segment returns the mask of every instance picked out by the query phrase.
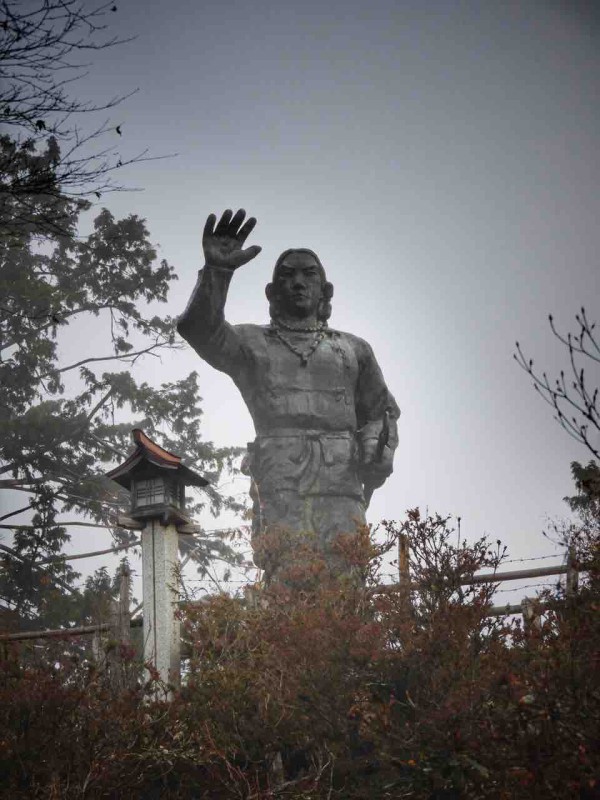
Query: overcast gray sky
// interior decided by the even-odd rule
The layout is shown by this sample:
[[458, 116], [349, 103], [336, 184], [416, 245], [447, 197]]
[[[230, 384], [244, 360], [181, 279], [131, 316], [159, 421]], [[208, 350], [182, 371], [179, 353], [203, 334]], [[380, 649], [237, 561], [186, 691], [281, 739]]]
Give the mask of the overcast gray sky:
[[[540, 536], [548, 515], [567, 514], [561, 498], [572, 490], [569, 462], [589, 457], [556, 423], [512, 358], [516, 338], [538, 365], [553, 374], [568, 362], [546, 323], [551, 311], [561, 329], [574, 328], [574, 315], [583, 303], [592, 319], [600, 319], [598, 252], [600, 29], [592, 4], [573, 2], [492, 2], [257, 0], [253, 2], [122, 0], [112, 19], [123, 35], [138, 39], [99, 56], [89, 78], [77, 85], [77, 95], [97, 100], [139, 87], [140, 91], [111, 114], [124, 132], [118, 143], [125, 155], [147, 146], [154, 154], [177, 153], [178, 157], [137, 166], [122, 177], [145, 191], [108, 196], [100, 201], [118, 214], [134, 212], [147, 218], [152, 237], [180, 275], [167, 308], [172, 315], [182, 312], [202, 262], [201, 233], [207, 213], [242, 206], [259, 219], [250, 243], [263, 245], [261, 256], [235, 274], [227, 312], [230, 322], [268, 322], [264, 289], [278, 253], [291, 246], [307, 246], [317, 251], [335, 288], [331, 325], [369, 340], [402, 411], [395, 473], [371, 503], [370, 519], [399, 518], [413, 506], [463, 516], [463, 531], [470, 540], [485, 532], [506, 542], [515, 556], [539, 555], [552, 549]], [[231, 380], [203, 364], [190, 349], [154, 369], [156, 382], [199, 370], [204, 403], [206, 437], [223, 444], [242, 444], [254, 438], [250, 418]]]

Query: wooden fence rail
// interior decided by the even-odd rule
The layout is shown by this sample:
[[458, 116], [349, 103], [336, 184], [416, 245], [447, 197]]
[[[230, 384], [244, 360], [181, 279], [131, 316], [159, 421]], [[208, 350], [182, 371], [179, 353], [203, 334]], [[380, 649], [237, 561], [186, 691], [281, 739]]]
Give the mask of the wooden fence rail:
[[475, 575], [461, 582], [461, 585], [473, 585], [490, 582], [492, 583], [523, 579], [567, 574], [569, 570], [569, 565], [560, 565], [553, 567], [544, 567], [506, 572], [501, 572], [479, 575]]
[[[92, 625], [61, 629], [16, 632], [5, 634], [0, 634], [0, 641], [21, 641], [50, 638], [75, 637], [108, 632], [114, 627], [111, 623], [99, 623]], [[136, 619], [130, 620], [130, 628], [142, 627], [142, 617]]]
[[[121, 567], [119, 599], [113, 609], [110, 622], [72, 628], [63, 629], [28, 631], [9, 633], [0, 633], [0, 642], [81, 636], [112, 632], [112, 637], [125, 643], [130, 641], [129, 629], [143, 626], [143, 617], [131, 619], [129, 608], [129, 586], [130, 576], [126, 567]], [[577, 588], [579, 571], [585, 571], [585, 565], [576, 564], [574, 549], [569, 549], [566, 564], [553, 566], [474, 575], [459, 581], [461, 586], [554, 576], [567, 575], [566, 585], [567, 594], [573, 594]], [[410, 581], [409, 562], [409, 544], [406, 535], [400, 535], [398, 547], [399, 583], [382, 585], [372, 590], [371, 594], [399, 592], [404, 595], [406, 602], [410, 603], [410, 590], [419, 587]], [[491, 617], [513, 614], [521, 614], [535, 625], [538, 615], [546, 606], [530, 598], [524, 598], [520, 603], [492, 606], [486, 614]]]
[[[568, 564], [552, 567], [532, 568], [530, 569], [474, 575], [460, 580], [456, 583], [461, 586], [484, 584], [485, 583], [498, 583], [513, 580], [551, 576], [569, 575], [571, 571], [577, 571], [574, 566]], [[406, 576], [402, 574], [400, 582], [396, 584], [384, 584], [373, 591], [380, 593], [399, 590], [408, 584], [409, 588], [418, 588], [419, 584], [410, 583]]]

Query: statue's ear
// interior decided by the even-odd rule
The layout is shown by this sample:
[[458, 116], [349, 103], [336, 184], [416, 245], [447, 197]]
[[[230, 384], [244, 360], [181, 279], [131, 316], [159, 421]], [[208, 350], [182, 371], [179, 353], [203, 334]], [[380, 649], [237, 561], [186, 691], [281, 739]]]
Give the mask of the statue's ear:
[[267, 298], [269, 302], [269, 312], [271, 319], [273, 319], [278, 316], [278, 299], [275, 284], [273, 283], [268, 283], [265, 288], [265, 293]]
[[322, 322], [326, 324], [332, 313], [331, 299], [333, 295], [334, 289], [333, 284], [329, 282], [325, 282], [322, 287], [321, 296], [319, 303], [317, 315], [320, 322]]

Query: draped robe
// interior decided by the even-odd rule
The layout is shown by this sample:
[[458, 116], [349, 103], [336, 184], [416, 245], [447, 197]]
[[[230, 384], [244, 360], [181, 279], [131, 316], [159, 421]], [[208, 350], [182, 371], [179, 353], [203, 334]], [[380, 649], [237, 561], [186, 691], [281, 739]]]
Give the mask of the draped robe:
[[[323, 339], [305, 363], [281, 339], [274, 327], [250, 324], [232, 325], [225, 320], [224, 311], [232, 270], [206, 266], [200, 273], [194, 293], [178, 325], [179, 332], [208, 364], [232, 377], [251, 414], [257, 438], [250, 444], [245, 466], [252, 479], [251, 495], [254, 502], [253, 542], [256, 560], [262, 531], [274, 526], [316, 534], [325, 551], [337, 533], [356, 531], [356, 526], [365, 523], [365, 486], [369, 486], [369, 467], [361, 464], [362, 440], [381, 435], [385, 415], [389, 422], [389, 434], [382, 450], [378, 484], [392, 471], [393, 454], [397, 444], [396, 421], [400, 413], [368, 343], [354, 335], [326, 328]], [[314, 341], [315, 333], [281, 330], [281, 334], [300, 352], [306, 352]]]

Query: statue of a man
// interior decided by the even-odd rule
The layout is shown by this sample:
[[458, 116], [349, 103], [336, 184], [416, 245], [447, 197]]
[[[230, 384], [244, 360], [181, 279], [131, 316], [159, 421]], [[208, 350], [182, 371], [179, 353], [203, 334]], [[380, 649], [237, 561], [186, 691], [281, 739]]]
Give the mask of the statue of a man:
[[179, 320], [178, 331], [206, 362], [231, 377], [241, 393], [254, 422], [257, 438], [249, 446], [248, 471], [252, 478], [251, 495], [254, 501], [253, 546], [257, 565], [266, 566], [261, 549], [261, 534], [271, 526], [315, 534], [325, 554], [336, 534], [354, 532], [365, 520], [365, 510], [372, 493], [392, 473], [399, 409], [387, 387], [370, 346], [359, 337], [328, 328], [333, 288], [317, 255], [309, 249], [289, 249], [279, 257], [266, 293], [270, 306], [270, 325], [262, 326], [250, 324], [230, 325], [223, 316], [230, 281], [236, 269], [254, 259], [262, 248], [255, 246], [241, 249], [257, 222], [241, 209], [234, 214], [226, 209], [218, 223], [213, 213], [208, 217], [203, 236], [205, 263], [186, 310]]

